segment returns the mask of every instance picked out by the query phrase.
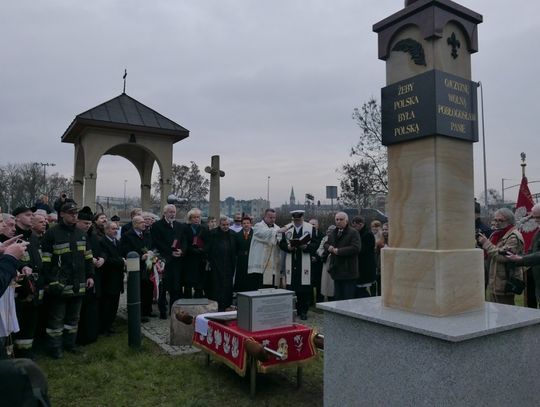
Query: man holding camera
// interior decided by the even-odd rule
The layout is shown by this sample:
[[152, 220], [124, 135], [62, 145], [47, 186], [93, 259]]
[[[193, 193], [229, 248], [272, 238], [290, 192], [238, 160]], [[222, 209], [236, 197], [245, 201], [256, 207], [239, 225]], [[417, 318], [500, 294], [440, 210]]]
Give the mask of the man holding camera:
[[21, 236], [20, 240], [28, 243], [27, 247], [27, 251], [21, 260], [21, 265], [18, 270], [20, 277], [18, 278], [16, 290], [16, 310], [20, 331], [14, 335], [14, 348], [16, 357], [27, 358], [33, 359], [34, 356], [32, 350], [34, 337], [38, 322], [39, 310], [43, 297], [43, 280], [41, 274], [42, 263], [40, 253], [40, 244], [39, 239], [31, 230], [33, 213], [31, 209], [24, 206], [16, 208], [12, 213], [15, 218], [16, 234]]

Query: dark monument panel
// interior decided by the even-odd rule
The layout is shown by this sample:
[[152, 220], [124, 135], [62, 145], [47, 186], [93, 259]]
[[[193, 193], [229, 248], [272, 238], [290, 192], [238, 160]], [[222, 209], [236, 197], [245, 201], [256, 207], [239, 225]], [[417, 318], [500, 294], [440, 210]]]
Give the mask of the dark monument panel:
[[440, 71], [436, 71], [435, 79], [437, 130], [436, 134], [456, 138], [474, 142], [478, 142], [477, 91], [477, 83], [451, 74]]
[[435, 135], [451, 137], [471, 141], [478, 141], [477, 116], [476, 83], [450, 74], [435, 70], [427, 72], [382, 88], [381, 92], [382, 120], [382, 144], [388, 145]]

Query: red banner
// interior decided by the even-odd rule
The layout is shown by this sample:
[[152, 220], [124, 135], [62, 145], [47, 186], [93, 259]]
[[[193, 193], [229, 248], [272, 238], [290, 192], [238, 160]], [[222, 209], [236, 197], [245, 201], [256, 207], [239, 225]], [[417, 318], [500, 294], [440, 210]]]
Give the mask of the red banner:
[[239, 328], [236, 321], [221, 322], [213, 321], [208, 321], [208, 330], [206, 336], [195, 332], [193, 336], [193, 345], [211, 354], [234, 370], [241, 376], [245, 376], [247, 365], [247, 356], [244, 345], [246, 340], [251, 339], [256, 341], [260, 344], [283, 354], [285, 358], [281, 359], [271, 354], [266, 362], [257, 362], [257, 370], [263, 373], [272, 368], [280, 366], [291, 366], [311, 360], [316, 354], [313, 339], [315, 332], [309, 327], [295, 323], [290, 327], [254, 332], [245, 331]]
[[528, 180], [524, 175], [522, 178], [515, 209], [516, 225], [524, 237], [524, 248], [525, 252], [528, 252], [535, 234], [538, 226], [535, 220], [531, 218], [529, 218], [530, 212], [534, 204], [528, 185]]

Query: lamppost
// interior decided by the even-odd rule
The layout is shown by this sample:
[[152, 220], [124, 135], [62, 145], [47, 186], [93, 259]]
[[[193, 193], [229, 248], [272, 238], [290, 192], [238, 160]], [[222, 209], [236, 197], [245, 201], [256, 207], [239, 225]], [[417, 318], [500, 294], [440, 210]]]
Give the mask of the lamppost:
[[[488, 201], [487, 178], [487, 171], [486, 158], [485, 135], [485, 126], [484, 113], [483, 90], [483, 86], [481, 82], [482, 81], [478, 81], [477, 85], [480, 89], [481, 99], [481, 105], [482, 127], [482, 133], [483, 155], [483, 159], [484, 181], [484, 189], [485, 207], [488, 208]], [[504, 201], [504, 191], [503, 193], [503, 203]]]
[[39, 166], [40, 164], [43, 168], [44, 178], [44, 184], [46, 181], [46, 167], [50, 166], [53, 167], [57, 164], [53, 163], [41, 163], [40, 161]]
[[267, 179], [267, 199], [268, 207], [270, 207], [269, 192], [270, 182], [270, 178], [272, 177], [268, 176]]
[[501, 194], [503, 205], [505, 201], [505, 189], [508, 189], [512, 187], [506, 188], [505, 187], [505, 181], [511, 180], [513, 179], [510, 179], [502, 178], [502, 190]]
[[126, 216], [127, 214], [127, 209], [126, 192], [126, 188], [127, 180], [124, 180], [124, 211]]

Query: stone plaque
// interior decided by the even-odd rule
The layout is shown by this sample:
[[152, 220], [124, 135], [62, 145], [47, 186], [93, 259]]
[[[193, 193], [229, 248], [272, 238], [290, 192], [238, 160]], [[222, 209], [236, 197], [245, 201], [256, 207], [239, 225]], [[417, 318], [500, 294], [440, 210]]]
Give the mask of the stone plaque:
[[282, 289], [263, 289], [258, 291], [240, 292], [237, 294], [238, 308], [238, 326], [244, 330], [252, 332], [291, 326], [293, 322], [293, 292]]
[[427, 72], [393, 84], [381, 89], [382, 123], [382, 141], [383, 145], [389, 145], [430, 136], [445, 136], [474, 142], [478, 141], [477, 100], [477, 83], [473, 82], [448, 73], [436, 70], [432, 70]]

